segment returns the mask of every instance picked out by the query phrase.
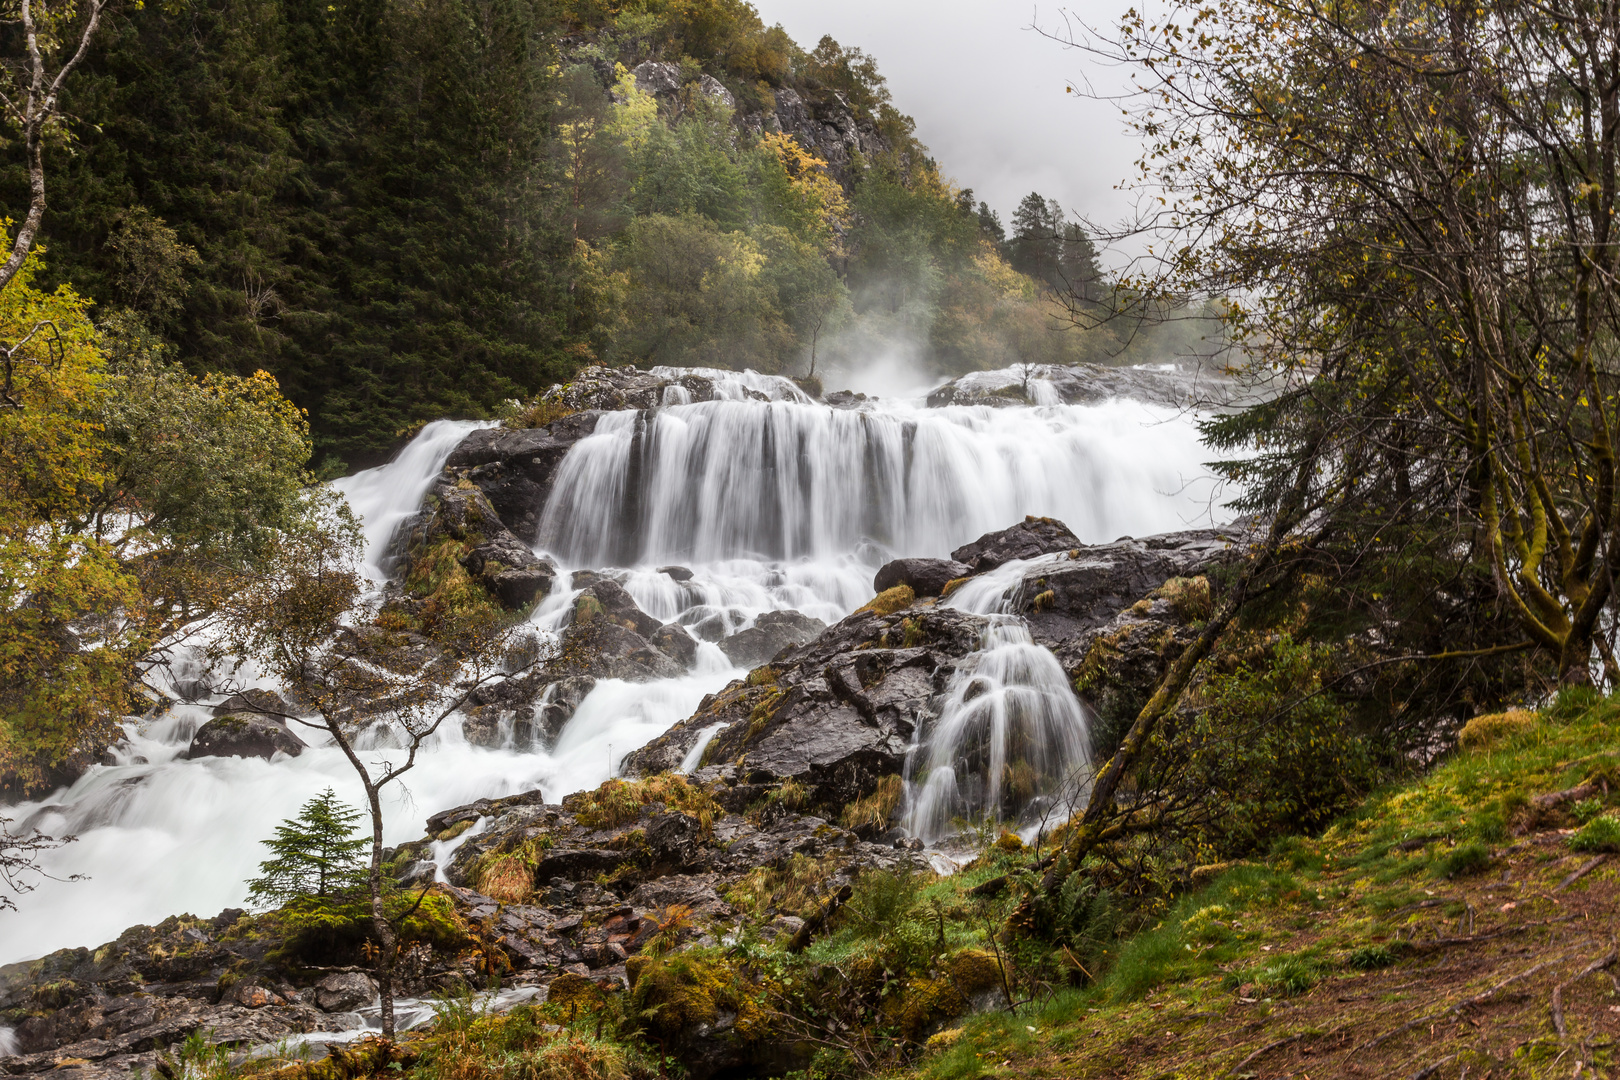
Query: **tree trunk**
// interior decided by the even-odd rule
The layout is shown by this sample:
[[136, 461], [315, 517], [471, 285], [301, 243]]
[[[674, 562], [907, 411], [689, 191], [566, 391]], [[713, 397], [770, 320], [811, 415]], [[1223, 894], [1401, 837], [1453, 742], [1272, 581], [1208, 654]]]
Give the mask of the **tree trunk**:
[[375, 967], [380, 1000], [382, 1035], [385, 1040], [392, 1040], [394, 1036], [393, 979], [394, 957], [397, 941], [395, 933], [384, 909], [381, 866], [383, 823], [379, 792], [375, 786], [367, 782], [366, 789], [372, 825], [372, 850], [368, 878], [373, 927], [378, 939], [379, 952]]

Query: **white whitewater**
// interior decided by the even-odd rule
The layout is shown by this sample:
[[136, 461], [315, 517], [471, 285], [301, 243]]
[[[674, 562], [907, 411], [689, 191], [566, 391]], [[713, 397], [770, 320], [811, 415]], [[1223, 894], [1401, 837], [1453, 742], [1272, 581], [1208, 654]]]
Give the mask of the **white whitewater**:
[[1207, 513], [1208, 487], [1197, 484], [1204, 452], [1193, 425], [1169, 410], [1133, 402], [1009, 409], [969, 408], [932, 409], [900, 404], [856, 411], [786, 400], [764, 403], [746, 400], [672, 406], [648, 416], [627, 412], [610, 415], [566, 458], [542, 519], [540, 545], [571, 565], [707, 562], [746, 555], [773, 560], [879, 559], [876, 551], [934, 557], [1032, 513], [1059, 518], [1088, 543], [1114, 539], [1124, 532], [1152, 533], [1177, 529]]
[[[1207, 522], [1204, 450], [1188, 417], [1128, 400], [1088, 406], [924, 409], [919, 402], [868, 401], [858, 412], [813, 404], [784, 378], [708, 371], [722, 401], [668, 405], [649, 415], [613, 413], [565, 459], [538, 546], [567, 570], [607, 570], [651, 616], [688, 625], [704, 639], [694, 672], [646, 685], [605, 679], [588, 695], [549, 752], [470, 746], [453, 724], [386, 803], [388, 843], [419, 838], [426, 815], [464, 802], [542, 787], [549, 800], [600, 783], [633, 751], [693, 712], [701, 698], [739, 675], [713, 642], [771, 610], [795, 609], [831, 623], [870, 598], [876, 566], [895, 555], [936, 555], [1030, 514], [1058, 517], [1089, 543]], [[57, 877], [21, 899], [21, 911], [0, 915], [0, 964], [112, 939], [128, 925], [241, 905], [273, 827], [329, 785], [351, 804], [361, 802], [349, 766], [336, 750], [315, 744], [295, 759], [180, 759], [208, 708], [178, 704], [160, 718], [132, 725], [116, 764], [94, 767], [72, 787], [4, 812], [21, 824], [80, 839], [52, 856], [47, 868]], [[914, 827], [921, 836], [944, 836], [957, 816], [1024, 801], [1024, 792], [988, 781], [1005, 770], [1056, 778], [1084, 755], [1084, 721], [1051, 655], [1002, 619], [977, 662], [947, 693], [941, 719], [918, 749], [913, 768], [939, 791], [913, 801]], [[335, 483], [365, 523], [367, 573], [380, 580], [389, 570], [394, 533], [413, 514], [456, 443], [478, 424], [441, 421], [427, 426], [393, 462]], [[565, 575], [533, 617], [541, 629], [560, 627], [575, 595]], [[954, 599], [993, 612], [1005, 587], [980, 579]], [[963, 757], [948, 768], [929, 765], [923, 756], [955, 744]], [[671, 562], [691, 568], [694, 578], [681, 583], [656, 568]]]
[[905, 767], [906, 793], [903, 827], [932, 845], [958, 831], [960, 821], [975, 819], [1007, 820], [1030, 838], [1063, 822], [1088, 789], [1090, 758], [1088, 718], [1055, 655], [1034, 641], [1022, 619], [1007, 613], [1008, 594], [1034, 566], [1066, 558], [1062, 555], [1035, 560], [1014, 560], [955, 589], [946, 604], [990, 617], [982, 650], [953, 677], [944, 694], [937, 720], [916, 733]]

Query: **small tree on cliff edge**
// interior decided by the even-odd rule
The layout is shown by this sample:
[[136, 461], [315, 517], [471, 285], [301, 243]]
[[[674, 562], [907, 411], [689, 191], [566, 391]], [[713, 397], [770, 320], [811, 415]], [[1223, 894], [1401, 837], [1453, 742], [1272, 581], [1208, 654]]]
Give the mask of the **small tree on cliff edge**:
[[382, 862], [384, 817], [381, 792], [409, 772], [440, 727], [484, 684], [528, 670], [550, 656], [543, 650], [531, 650], [516, 671], [508, 670], [514, 627], [491, 608], [470, 604], [437, 620], [425, 648], [404, 648], [405, 636], [363, 624], [362, 578], [357, 569], [363, 548], [357, 521], [335, 494], [325, 534], [288, 534], [279, 539], [277, 550], [230, 601], [214, 651], [219, 659], [254, 660], [319, 717], [316, 721], [288, 715], [285, 719], [323, 730], [351, 764], [363, 785], [371, 831], [364, 881], [378, 953], [375, 965], [384, 1038], [394, 1035], [393, 977], [398, 937], [386, 910]]
[[363, 886], [367, 877], [362, 851], [370, 844], [365, 837], [355, 835], [355, 825], [363, 816], [361, 812], [338, 801], [331, 787], [304, 804], [297, 818], [283, 820], [274, 839], [263, 841], [274, 856], [260, 864], [261, 876], [248, 882], [252, 904], [279, 905], [300, 896], [326, 897]]

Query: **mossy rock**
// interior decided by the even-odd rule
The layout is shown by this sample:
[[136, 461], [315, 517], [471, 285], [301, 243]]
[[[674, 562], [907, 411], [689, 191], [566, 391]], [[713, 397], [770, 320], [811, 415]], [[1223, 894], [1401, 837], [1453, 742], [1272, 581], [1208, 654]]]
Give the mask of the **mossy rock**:
[[604, 993], [597, 983], [586, 977], [572, 972], [565, 972], [555, 977], [548, 986], [547, 1003], [567, 1009], [576, 1008], [590, 1008], [602, 1003]]
[[886, 590], [858, 609], [856, 613], [871, 613], [880, 616], [890, 615], [909, 607], [915, 602], [915, 594], [911, 586], [902, 584]]
[[1536, 713], [1522, 709], [1512, 709], [1507, 711], [1480, 715], [1468, 721], [1458, 734], [1458, 742], [1461, 747], [1468, 750], [1488, 749], [1502, 742], [1529, 731], [1539, 724], [1540, 720]]

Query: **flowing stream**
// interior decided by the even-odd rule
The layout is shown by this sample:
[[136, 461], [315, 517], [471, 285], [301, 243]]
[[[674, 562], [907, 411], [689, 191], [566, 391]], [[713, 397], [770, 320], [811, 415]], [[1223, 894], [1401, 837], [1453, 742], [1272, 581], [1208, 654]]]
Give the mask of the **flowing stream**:
[[[816, 404], [778, 377], [708, 371], [722, 400], [690, 404], [675, 387], [658, 411], [611, 413], [567, 455], [543, 515], [538, 549], [565, 570], [606, 570], [652, 616], [690, 626], [704, 640], [691, 673], [652, 683], [598, 682], [548, 751], [473, 746], [449, 723], [414, 772], [385, 795], [387, 843], [419, 838], [427, 814], [462, 803], [541, 787], [550, 800], [601, 783], [629, 753], [692, 713], [703, 696], [741, 675], [712, 641], [773, 610], [792, 609], [832, 623], [870, 598], [875, 568], [897, 555], [936, 556], [1030, 514], [1058, 517], [1088, 543], [1209, 523], [1204, 449], [1188, 416], [1122, 398], [1096, 405], [926, 409], [919, 400], [871, 401], [852, 411]], [[275, 826], [328, 785], [356, 805], [359, 791], [346, 760], [308, 730], [299, 732], [311, 746], [295, 759], [183, 758], [216, 695], [142, 722], [132, 722], [113, 763], [95, 766], [69, 788], [5, 811], [19, 825], [79, 839], [48, 857], [49, 878], [0, 919], [0, 964], [107, 941], [131, 924], [240, 906]], [[920, 782], [908, 803], [908, 827], [930, 841], [943, 837], [960, 814], [1009, 812], [1033, 793], [1050, 801], [1072, 794], [1087, 757], [1085, 716], [1056, 663], [999, 604], [1015, 568], [1004, 568], [961, 589], [951, 602], [993, 616], [983, 651], [947, 690], [939, 719], [916, 748], [910, 770]], [[380, 582], [391, 570], [391, 541], [473, 422], [430, 423], [390, 464], [336, 482], [365, 525], [367, 574]], [[565, 572], [532, 617], [541, 628], [560, 628], [575, 597]], [[692, 570], [691, 581], [677, 581], [657, 568], [675, 562]], [[207, 671], [176, 669], [175, 680], [208, 679]], [[1010, 768], [1019, 783], [993, 782]], [[373, 745], [374, 760], [395, 753]]]

